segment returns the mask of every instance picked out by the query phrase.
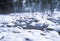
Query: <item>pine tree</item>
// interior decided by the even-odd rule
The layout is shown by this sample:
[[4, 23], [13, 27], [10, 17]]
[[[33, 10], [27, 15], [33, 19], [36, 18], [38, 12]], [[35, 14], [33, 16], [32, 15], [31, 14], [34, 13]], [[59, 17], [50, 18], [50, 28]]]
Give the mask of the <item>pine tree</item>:
[[13, 1], [11, 0], [0, 0], [0, 13], [11, 13], [13, 10]]

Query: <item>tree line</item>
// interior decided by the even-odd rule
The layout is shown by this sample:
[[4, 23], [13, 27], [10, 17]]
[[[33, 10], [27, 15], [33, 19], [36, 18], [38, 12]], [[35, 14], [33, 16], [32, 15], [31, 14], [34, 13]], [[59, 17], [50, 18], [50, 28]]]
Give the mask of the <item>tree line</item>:
[[[60, 5], [59, 4], [60, 3], [60, 0], [25, 0], [25, 3], [24, 3], [25, 4], [25, 7], [23, 6], [23, 2], [24, 0], [17, 0], [14, 2], [14, 0], [0, 0], [0, 13], [12, 13], [12, 12], [23, 12], [24, 9], [25, 9], [25, 7], [27, 8], [28, 7], [32, 8], [32, 11], [39, 11], [40, 12], [41, 11], [41, 12], [45, 12], [46, 10], [50, 10], [52, 14], [55, 8], [57, 8], [59, 10], [60, 9]], [[32, 8], [32, 7], [34, 7]], [[33, 9], [34, 8], [34, 9]]]

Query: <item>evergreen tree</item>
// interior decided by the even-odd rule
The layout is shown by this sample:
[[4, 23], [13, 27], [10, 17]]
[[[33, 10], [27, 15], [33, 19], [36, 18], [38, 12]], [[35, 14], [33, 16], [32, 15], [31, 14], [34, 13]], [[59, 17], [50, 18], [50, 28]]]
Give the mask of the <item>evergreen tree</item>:
[[13, 11], [13, 1], [11, 0], [0, 0], [0, 13], [9, 13]]

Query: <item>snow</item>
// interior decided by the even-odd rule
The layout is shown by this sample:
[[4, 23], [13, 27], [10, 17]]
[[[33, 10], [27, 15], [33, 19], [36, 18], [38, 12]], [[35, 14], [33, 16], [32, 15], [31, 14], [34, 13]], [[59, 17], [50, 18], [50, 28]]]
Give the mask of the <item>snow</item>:
[[[59, 31], [60, 33], [60, 24], [56, 24], [56, 23], [52, 21], [47, 19], [48, 17], [49, 19], [49, 16], [45, 15], [47, 16], [44, 15], [46, 17], [42, 18], [43, 15], [40, 13], [36, 12], [35, 13], [31, 14], [33, 13], [22, 13], [18, 14], [20, 13], [6, 15], [0, 15], [0, 41], [60, 41], [60, 36], [58, 32]], [[44, 26], [43, 28], [44, 24], [49, 26], [46, 27], [46, 30], [46, 31], [36, 29], [23, 29], [24, 26], [26, 28], [27, 26], [28, 25], [33, 26], [31, 27], [39, 25], [37, 26], [41, 27], [40, 26], [44, 29]], [[50, 17], [52, 18], [56, 20], [60, 20], [57, 18], [60, 17], [60, 16], [56, 15], [56, 17], [54, 16], [55, 17]], [[51, 29], [55, 29], [53, 30], [47, 30], [48, 28]], [[36, 22], [34, 21], [35, 19], [39, 21]], [[10, 27], [6, 26], [8, 25], [12, 27]], [[21, 23], [20, 21], [21, 19]], [[14, 26], [15, 26], [15, 27], [14, 28]]]
[[57, 25], [55, 23], [49, 20], [45, 20], [46, 24], [53, 25], [51, 26]]
[[[52, 31], [46, 32], [40, 30], [36, 30], [32, 29], [33, 30], [29, 30], [25, 29], [27, 30], [22, 30], [21, 32], [21, 30], [17, 28], [12, 28], [15, 30], [11, 31], [1, 32], [0, 35], [0, 41], [28, 41], [26, 40], [35, 41], [57, 41], [58, 40], [59, 41], [60, 40], [60, 36], [59, 35], [56, 31]], [[1, 38], [4, 37], [3, 39]], [[3, 28], [2, 27], [2, 29], [3, 29]], [[10, 29], [10, 28], [9, 27], [9, 29]], [[13, 32], [14, 31], [16, 32]], [[18, 31], [20, 32], [17, 32]], [[29, 33], [29, 31], [30, 31], [30, 32]]]
[[36, 26], [36, 22], [33, 22], [29, 25]]
[[60, 17], [60, 12], [58, 11], [54, 11], [54, 16], [52, 17]]
[[48, 26], [47, 28], [53, 29], [59, 32], [60, 32], [60, 25], [55, 25], [57, 26]]

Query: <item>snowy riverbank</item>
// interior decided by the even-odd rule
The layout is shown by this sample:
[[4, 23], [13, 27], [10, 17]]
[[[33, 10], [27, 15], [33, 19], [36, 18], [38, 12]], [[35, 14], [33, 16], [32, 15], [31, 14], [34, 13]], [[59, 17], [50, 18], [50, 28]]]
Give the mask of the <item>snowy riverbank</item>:
[[44, 18], [42, 18], [43, 15], [40, 13], [36, 13], [38, 12], [31, 14], [33, 13], [24, 13], [18, 14], [20, 13], [12, 14], [14, 13], [7, 15], [0, 15], [0, 41], [60, 41], [60, 34], [59, 36], [60, 32], [60, 16], [58, 16], [59, 14], [56, 15], [55, 13], [56, 17], [55, 16], [51, 17], [47, 16], [49, 15], [45, 15], [44, 14]]

